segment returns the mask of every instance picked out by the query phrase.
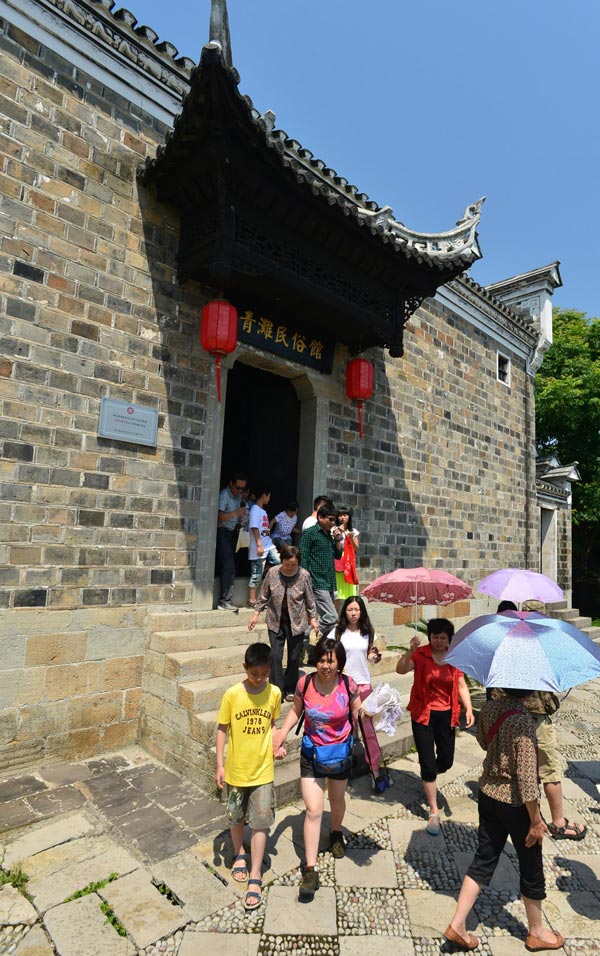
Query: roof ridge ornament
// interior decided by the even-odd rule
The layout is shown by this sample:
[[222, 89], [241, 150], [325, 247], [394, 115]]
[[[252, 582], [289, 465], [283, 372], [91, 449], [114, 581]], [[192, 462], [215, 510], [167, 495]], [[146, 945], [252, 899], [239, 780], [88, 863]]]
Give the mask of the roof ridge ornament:
[[225, 65], [230, 68], [233, 68], [229, 23], [227, 5], [227, 0], [211, 0], [211, 8], [209, 38], [209, 42], [220, 47], [223, 60]]
[[487, 197], [482, 197], [474, 203], [468, 205], [466, 208], [462, 218], [456, 222], [456, 226], [461, 226], [475, 218], [479, 219], [481, 215], [481, 208]]

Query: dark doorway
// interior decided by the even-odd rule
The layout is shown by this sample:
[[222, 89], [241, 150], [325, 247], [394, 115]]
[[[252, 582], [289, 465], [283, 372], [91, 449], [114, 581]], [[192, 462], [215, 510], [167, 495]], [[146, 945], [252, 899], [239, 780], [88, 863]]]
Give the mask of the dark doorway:
[[228, 373], [221, 469], [221, 488], [226, 484], [235, 470], [239, 469], [247, 474], [251, 491], [263, 482], [271, 489], [272, 495], [267, 511], [271, 519], [297, 496], [298, 456], [300, 424], [300, 402], [293, 386], [288, 379], [237, 361]]

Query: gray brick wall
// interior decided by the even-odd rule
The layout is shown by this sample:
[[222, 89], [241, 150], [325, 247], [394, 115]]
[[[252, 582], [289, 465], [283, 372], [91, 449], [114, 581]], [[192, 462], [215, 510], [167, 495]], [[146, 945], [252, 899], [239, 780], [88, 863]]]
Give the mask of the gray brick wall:
[[[0, 331], [3, 358], [0, 367], [2, 486], [0, 547], [6, 568], [0, 579], [0, 603], [5, 607], [62, 607], [189, 602], [195, 557], [196, 524], [193, 504], [202, 478], [202, 425], [205, 413], [208, 363], [198, 344], [198, 315], [204, 300], [200, 289], [184, 292], [175, 281], [176, 219], [145, 194], [141, 205], [135, 171], [141, 161], [153, 152], [166, 131], [151, 116], [77, 71], [72, 65], [6, 23], [2, 23], [0, 75], [2, 79], [4, 121], [0, 130], [0, 217], [4, 226], [1, 250]], [[158, 446], [156, 451], [97, 438], [100, 401], [103, 395], [159, 408]]]

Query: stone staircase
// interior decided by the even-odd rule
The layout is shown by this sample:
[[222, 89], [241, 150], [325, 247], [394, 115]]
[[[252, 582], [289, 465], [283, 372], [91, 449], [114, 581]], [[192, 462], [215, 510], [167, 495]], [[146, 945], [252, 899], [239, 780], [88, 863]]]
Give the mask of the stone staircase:
[[[252, 611], [242, 609], [238, 615], [225, 611], [158, 610], [149, 615], [149, 636], [144, 665], [140, 726], [140, 741], [150, 753], [210, 793], [214, 789], [216, 717], [220, 701], [225, 689], [244, 677], [242, 664], [245, 648], [251, 640], [268, 640], [265, 624], [260, 622], [251, 634], [246, 627]], [[370, 667], [374, 686], [381, 680], [399, 689], [406, 708], [413, 675], [402, 676], [394, 674], [399, 652], [386, 646], [407, 646], [413, 632], [413, 628], [394, 625], [394, 607], [370, 604], [369, 612], [375, 627], [382, 660]], [[277, 764], [275, 782], [279, 803], [286, 803], [299, 795], [299, 775], [298, 756], [300, 741], [292, 732], [288, 738], [288, 757]], [[393, 738], [380, 734], [379, 741], [385, 756], [391, 760], [407, 752], [413, 744], [408, 716], [406, 711]], [[593, 627], [591, 620], [563, 602], [546, 605], [546, 612], [549, 616], [569, 621], [600, 644], [600, 627]], [[281, 710], [284, 716], [291, 705], [284, 703]], [[484, 613], [486, 609], [473, 608], [471, 612]]]
[[566, 601], [562, 601], [546, 604], [545, 613], [550, 617], [566, 621], [585, 633], [596, 643], [600, 644], [600, 627], [596, 627], [592, 626], [592, 618], [580, 615], [579, 609], [569, 608]]
[[[149, 615], [149, 636], [143, 673], [140, 730], [141, 743], [150, 753], [209, 792], [213, 789], [216, 764], [214, 747], [219, 703], [226, 688], [244, 678], [242, 663], [245, 649], [249, 642], [256, 640], [269, 641], [264, 623], [260, 624], [250, 633], [246, 627], [252, 611], [242, 609], [238, 615], [225, 611], [157, 611]], [[394, 674], [399, 651], [386, 649], [386, 641], [398, 643], [401, 629], [393, 627], [393, 608], [380, 606], [375, 623], [382, 660], [371, 668], [374, 687], [381, 680], [399, 688], [405, 708], [413, 677]], [[300, 739], [292, 731], [288, 738], [288, 757], [276, 765], [275, 784], [279, 803], [289, 802], [299, 795], [299, 756]], [[392, 760], [407, 752], [413, 744], [409, 719], [405, 712], [394, 737], [378, 734], [385, 757]], [[284, 716], [291, 705], [284, 702], [281, 710]]]

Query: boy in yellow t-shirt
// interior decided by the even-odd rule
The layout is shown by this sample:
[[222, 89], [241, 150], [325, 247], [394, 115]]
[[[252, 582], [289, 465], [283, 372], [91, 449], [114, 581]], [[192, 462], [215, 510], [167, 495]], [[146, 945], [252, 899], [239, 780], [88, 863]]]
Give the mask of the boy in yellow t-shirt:
[[[271, 658], [270, 645], [258, 642], [247, 646], [244, 660], [245, 680], [227, 689], [222, 698], [217, 718], [216, 753], [217, 760], [216, 785], [220, 790], [226, 785], [227, 811], [234, 854], [232, 877], [235, 882], [248, 884], [244, 907], [250, 911], [260, 906], [262, 885], [261, 872], [268, 832], [274, 821], [274, 760], [272, 738], [272, 729], [275, 719], [280, 716], [281, 691], [269, 682]], [[244, 822], [247, 818], [251, 832], [250, 848], [251, 866], [249, 873], [243, 849]], [[224, 765], [223, 758], [227, 736], [228, 740], [227, 757]]]

